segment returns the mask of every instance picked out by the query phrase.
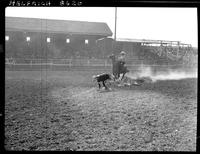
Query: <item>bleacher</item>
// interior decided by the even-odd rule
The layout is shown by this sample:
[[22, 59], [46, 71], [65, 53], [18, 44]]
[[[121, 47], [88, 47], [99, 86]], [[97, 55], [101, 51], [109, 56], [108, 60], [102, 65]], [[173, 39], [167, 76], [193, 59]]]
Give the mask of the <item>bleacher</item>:
[[[47, 54], [40, 54], [40, 52], [29, 53], [29, 56], [25, 56], [24, 54], [17, 54], [12, 50], [7, 50], [6, 53], [7, 58], [6, 59], [6, 68], [14, 70], [19, 68], [36, 69], [57, 69], [61, 68], [65, 70], [77, 68], [80, 69], [111, 69], [112, 65], [110, 58], [106, 58], [109, 53], [104, 53], [105, 55], [101, 53], [98, 55], [81, 55], [81, 50], [78, 55], [68, 55], [69, 58], [60, 58], [65, 57], [61, 51], [60, 56], [56, 58]], [[175, 66], [188, 65], [189, 62], [193, 66], [197, 64], [197, 60], [192, 60], [191, 56], [191, 52], [187, 52], [187, 54], [184, 52], [180, 52], [178, 56], [180, 57], [183, 56], [182, 60], [177, 60], [177, 56], [176, 52], [172, 52], [164, 50], [165, 47], [143, 45], [142, 47], [136, 55], [131, 57], [127, 51], [127, 57], [126, 64], [129, 69], [134, 69], [139, 66], [144, 65], [159, 67], [164, 67]], [[185, 54], [183, 55], [180, 54]]]

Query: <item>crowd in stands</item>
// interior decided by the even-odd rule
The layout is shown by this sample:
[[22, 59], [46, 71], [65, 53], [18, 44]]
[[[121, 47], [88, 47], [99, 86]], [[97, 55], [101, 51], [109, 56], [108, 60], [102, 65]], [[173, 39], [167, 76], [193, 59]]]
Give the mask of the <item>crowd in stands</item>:
[[[31, 49], [30, 47], [20, 48], [16, 48], [16, 50], [11, 46], [7, 46], [6, 49], [6, 63], [14, 63], [19, 59], [24, 61], [27, 59], [83, 59], [87, 60], [100, 59], [108, 59], [107, 57], [112, 53], [106, 52], [102, 52], [100, 49], [96, 48], [88, 50], [84, 49], [78, 51], [71, 48], [58, 49], [54, 48], [45, 48], [38, 50]], [[136, 57], [134, 57], [128, 56], [128, 64], [133, 64], [142, 62], [144, 64], [152, 65], [156, 64], [158, 65], [167, 64], [171, 64], [176, 63], [170, 57], [166, 57], [168, 56], [165, 51], [161, 53], [158, 51], [151, 50], [147, 48], [143, 48], [137, 53]], [[126, 54], [129, 55], [129, 53]]]

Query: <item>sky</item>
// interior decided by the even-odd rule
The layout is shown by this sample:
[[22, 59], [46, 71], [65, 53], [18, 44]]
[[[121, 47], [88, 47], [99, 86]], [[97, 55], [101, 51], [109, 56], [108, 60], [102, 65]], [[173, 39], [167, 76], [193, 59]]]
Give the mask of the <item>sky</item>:
[[[142, 39], [163, 40], [179, 41], [190, 44], [194, 47], [198, 46], [197, 12], [197, 8], [181, 8], [159, 7], [155, 8], [151, 7], [117, 7], [117, 17], [116, 38]], [[115, 7], [7, 7], [5, 11], [5, 16], [16, 17], [27, 17], [47, 19], [53, 19], [85, 21], [96, 22], [103, 22], [107, 23], [113, 33], [113, 37], [114, 39], [115, 25]]]

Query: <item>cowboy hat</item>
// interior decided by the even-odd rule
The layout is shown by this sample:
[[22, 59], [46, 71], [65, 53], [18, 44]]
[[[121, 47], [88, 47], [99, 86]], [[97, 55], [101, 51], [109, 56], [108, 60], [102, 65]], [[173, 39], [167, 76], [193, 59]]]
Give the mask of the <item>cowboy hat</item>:
[[126, 54], [123, 50], [122, 52], [121, 50], [120, 55], [125, 55]]

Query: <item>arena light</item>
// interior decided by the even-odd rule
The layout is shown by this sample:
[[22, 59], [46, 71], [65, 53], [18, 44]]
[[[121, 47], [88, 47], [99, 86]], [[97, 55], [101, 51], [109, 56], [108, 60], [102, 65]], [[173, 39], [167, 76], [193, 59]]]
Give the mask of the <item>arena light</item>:
[[70, 43], [70, 39], [68, 37], [66, 40], [66, 43]]
[[85, 43], [86, 44], [90, 43], [89, 42], [86, 38]]
[[26, 37], [26, 41], [29, 42], [30, 42], [30, 37], [28, 37], [30, 36]]
[[47, 43], [50, 43], [51, 41], [51, 40], [48, 36], [47, 38]]
[[8, 41], [9, 41], [9, 36], [5, 36], [5, 40]]

